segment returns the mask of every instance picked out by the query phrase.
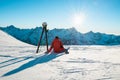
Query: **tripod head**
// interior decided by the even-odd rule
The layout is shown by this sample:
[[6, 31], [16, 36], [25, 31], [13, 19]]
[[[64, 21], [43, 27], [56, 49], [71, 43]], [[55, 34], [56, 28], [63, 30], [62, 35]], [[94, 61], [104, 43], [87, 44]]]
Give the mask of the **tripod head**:
[[43, 28], [46, 28], [47, 27], [47, 23], [45, 22], [42, 23]]

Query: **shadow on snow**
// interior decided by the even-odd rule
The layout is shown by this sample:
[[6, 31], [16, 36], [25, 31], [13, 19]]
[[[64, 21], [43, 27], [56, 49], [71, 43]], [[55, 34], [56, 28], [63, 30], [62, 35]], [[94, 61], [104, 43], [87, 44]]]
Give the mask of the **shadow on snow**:
[[28, 56], [30, 55], [21, 57], [16, 57], [8, 55], [0, 55], [0, 57], [2, 57], [13, 58], [6, 61], [0, 62], [0, 68], [6, 67], [17, 63], [20, 62], [27, 60], [31, 58], [35, 58], [32, 56]]
[[13, 74], [17, 73], [28, 68], [35, 66], [35, 65], [47, 62], [56, 58], [63, 55], [64, 54], [45, 54], [43, 55], [38, 57], [33, 60], [29, 61], [29, 62], [24, 64], [19, 67], [8, 72], [1, 77], [9, 76]]

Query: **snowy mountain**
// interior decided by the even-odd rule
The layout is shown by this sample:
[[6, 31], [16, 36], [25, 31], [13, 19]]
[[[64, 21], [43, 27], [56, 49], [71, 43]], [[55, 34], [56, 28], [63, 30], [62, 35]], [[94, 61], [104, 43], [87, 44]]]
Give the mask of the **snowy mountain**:
[[[74, 28], [64, 29], [55, 29], [57, 28], [50, 30], [48, 32], [48, 40], [49, 42], [47, 43], [51, 44], [52, 41], [56, 35], [60, 37], [63, 43], [67, 45], [119, 45], [120, 43], [120, 36], [111, 35], [97, 32], [98, 33], [95, 33], [91, 31], [87, 33], [83, 34], [79, 32]], [[0, 29], [4, 31], [5, 32], [6, 32], [11, 35], [17, 39], [22, 40], [20, 41], [26, 42], [30, 44], [37, 45], [40, 35], [41, 35], [42, 27], [37, 27], [33, 29], [21, 29], [17, 28], [12, 25], [11, 26], [5, 27], [0, 27]], [[42, 40], [42, 44], [45, 44], [45, 40]], [[43, 39], [45, 39], [44, 37]]]
[[[35, 53], [36, 49], [36, 46], [32, 46], [19, 41], [7, 34], [1, 31], [0, 32], [0, 80], [120, 80], [120, 57], [119, 59], [120, 53], [120, 47], [119, 45], [115, 46], [77, 46], [73, 45], [65, 46], [66, 48], [69, 47], [71, 48], [69, 50], [70, 54], [63, 54], [65, 53], [56, 54], [52, 52], [49, 54], [43, 54], [45, 53], [41, 51], [37, 54]], [[43, 46], [41, 48], [43, 47], [44, 49], [47, 47]]]

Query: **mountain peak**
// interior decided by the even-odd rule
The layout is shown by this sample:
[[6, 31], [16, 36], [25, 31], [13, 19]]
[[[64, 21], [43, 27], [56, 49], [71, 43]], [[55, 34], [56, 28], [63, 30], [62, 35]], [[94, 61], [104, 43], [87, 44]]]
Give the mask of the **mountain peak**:
[[6, 26], [9, 28], [17, 28], [13, 25], [9, 25], [11, 26]]
[[88, 34], [94, 34], [94, 32], [93, 31], [89, 31], [89, 32], [86, 33]]
[[69, 30], [73, 30], [76, 31], [76, 28], [72, 27], [70, 28], [69, 29]]
[[72, 27], [72, 28], [67, 29], [71, 32], [79, 32], [75, 29], [77, 28]]

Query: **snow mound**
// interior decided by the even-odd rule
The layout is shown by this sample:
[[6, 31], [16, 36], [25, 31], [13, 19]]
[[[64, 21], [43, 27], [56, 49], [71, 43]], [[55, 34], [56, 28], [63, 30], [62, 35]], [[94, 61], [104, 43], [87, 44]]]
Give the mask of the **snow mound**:
[[4, 46], [10, 46], [23, 45], [29, 45], [27, 44], [22, 42], [14, 38], [8, 34], [0, 30], [0, 47], [1, 45]]

